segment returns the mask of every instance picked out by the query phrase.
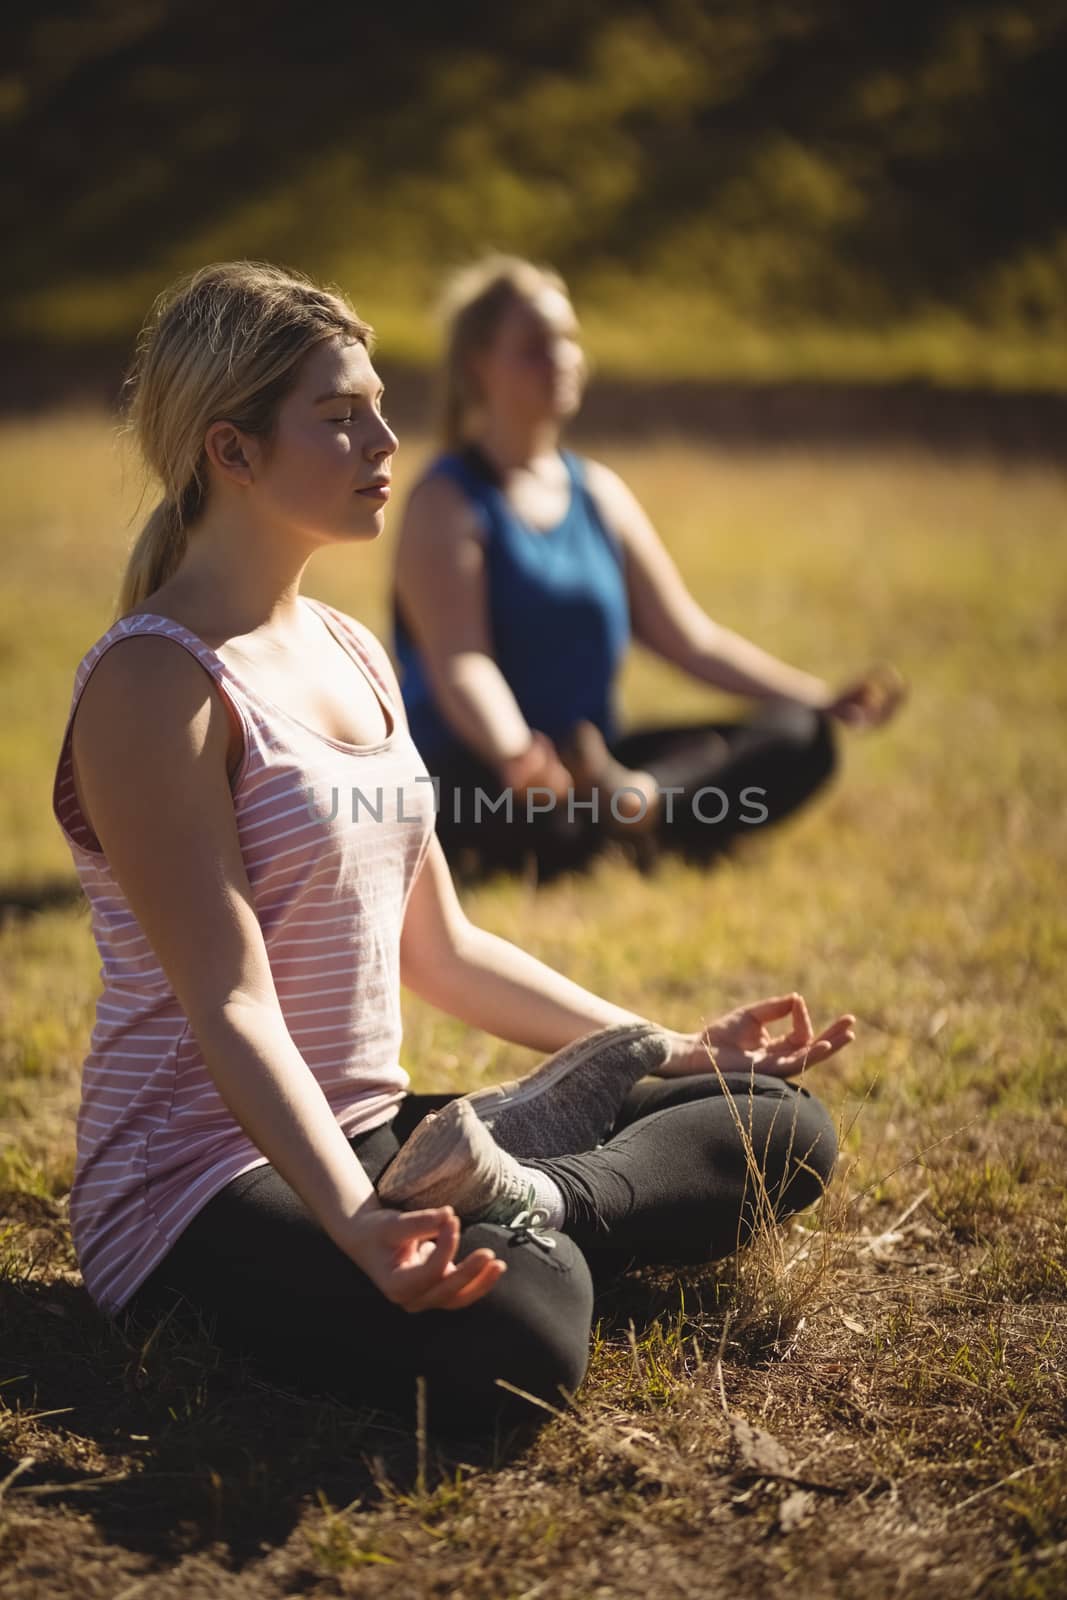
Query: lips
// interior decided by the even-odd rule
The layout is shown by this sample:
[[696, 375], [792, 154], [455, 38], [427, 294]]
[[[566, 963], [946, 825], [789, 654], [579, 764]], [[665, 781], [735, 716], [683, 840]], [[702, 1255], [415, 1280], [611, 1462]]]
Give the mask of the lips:
[[379, 479], [355, 492], [364, 497], [386, 500], [390, 497], [390, 481], [386, 479]]

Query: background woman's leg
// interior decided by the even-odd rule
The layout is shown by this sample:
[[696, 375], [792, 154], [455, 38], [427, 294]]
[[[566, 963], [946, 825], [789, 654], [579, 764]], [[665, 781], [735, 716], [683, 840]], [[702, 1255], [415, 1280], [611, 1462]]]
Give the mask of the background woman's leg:
[[[428, 763], [438, 783], [439, 809], [435, 826], [446, 855], [453, 865], [463, 865], [467, 857], [481, 870], [520, 871], [531, 858], [536, 862], [539, 877], [545, 880], [562, 871], [573, 870], [586, 865], [599, 847], [600, 839], [588, 823], [585, 812], [576, 810], [571, 818], [565, 802], [528, 816], [526, 800], [520, 795], [513, 796], [511, 815], [498, 802], [503, 791], [499, 776], [470, 751], [458, 750], [447, 758]], [[542, 802], [534, 796], [535, 808]]]
[[[792, 813], [828, 781], [836, 767], [836, 750], [830, 718], [792, 702], [768, 702], [746, 721], [639, 730], [623, 737], [612, 748], [613, 756], [628, 767], [650, 771], [661, 788], [681, 789], [672, 799], [673, 820], [660, 819], [660, 842], [700, 858], [723, 849], [732, 838], [779, 821]], [[694, 809], [694, 800], [702, 789], [719, 790], [698, 798]], [[745, 790], [761, 791], [745, 802]], [[766, 818], [756, 822], [760, 807], [766, 809]]]

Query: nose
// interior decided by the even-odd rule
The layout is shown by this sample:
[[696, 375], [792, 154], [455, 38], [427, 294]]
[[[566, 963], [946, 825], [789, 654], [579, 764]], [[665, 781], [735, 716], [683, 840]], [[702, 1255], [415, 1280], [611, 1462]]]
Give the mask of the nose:
[[557, 366], [562, 372], [569, 373], [581, 370], [584, 365], [584, 353], [580, 344], [572, 339], [561, 342], [557, 348], [556, 359]]
[[384, 461], [393, 456], [399, 447], [399, 441], [398, 437], [389, 426], [385, 418], [379, 415], [377, 419], [378, 426], [373, 437], [368, 443], [366, 453], [371, 460], [378, 461]]

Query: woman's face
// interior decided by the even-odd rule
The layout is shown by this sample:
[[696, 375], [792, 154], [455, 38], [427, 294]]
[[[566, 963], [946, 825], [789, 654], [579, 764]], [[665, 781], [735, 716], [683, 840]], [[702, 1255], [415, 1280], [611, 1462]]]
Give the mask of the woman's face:
[[487, 409], [516, 421], [530, 423], [562, 419], [573, 414], [580, 404], [585, 370], [576, 317], [567, 296], [548, 285], [533, 300], [516, 302], [503, 314], [489, 347], [475, 358], [475, 375]]
[[308, 535], [329, 540], [377, 537], [383, 530], [392, 460], [399, 443], [380, 410], [383, 389], [364, 345], [342, 340], [339, 336], [316, 346], [302, 362], [297, 382], [280, 406], [274, 432], [256, 474], [256, 488], [268, 498], [270, 512]]

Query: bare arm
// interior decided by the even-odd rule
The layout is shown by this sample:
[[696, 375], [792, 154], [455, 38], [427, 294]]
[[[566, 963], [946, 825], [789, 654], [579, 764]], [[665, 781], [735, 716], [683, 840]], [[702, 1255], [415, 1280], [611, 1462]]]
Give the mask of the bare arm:
[[589, 463], [589, 485], [607, 525], [620, 537], [625, 551], [627, 580], [635, 637], [649, 649], [700, 680], [730, 693], [760, 698], [786, 697], [817, 708], [828, 707], [834, 697], [828, 685], [821, 679], [790, 666], [708, 617], [687, 589], [676, 566], [637, 499], [617, 475], [601, 464]]
[[431, 844], [408, 903], [401, 945], [401, 972], [404, 985], [446, 1013], [508, 1041], [551, 1053], [577, 1038], [617, 1022], [643, 1020], [639, 1015], [594, 995], [507, 940], [469, 922], [459, 902], [443, 852], [436, 838]]
[[387, 1296], [412, 1309], [469, 1303], [489, 1260], [484, 1254], [475, 1271], [449, 1269], [459, 1232], [449, 1212], [391, 1213], [379, 1208], [374, 1189], [285, 1025], [245, 870], [226, 770], [227, 714], [208, 676], [189, 654], [169, 640], [138, 636], [113, 647], [102, 657], [83, 694], [74, 723], [72, 751], [79, 802], [139, 923], [154, 950], [193, 1029], [214, 1082], [238, 1124], [304, 1201], [334, 1242], [362, 1266]]
[[480, 526], [475, 512], [455, 485], [439, 475], [417, 486], [406, 505], [398, 542], [395, 583], [402, 612], [423, 656], [437, 701], [459, 738], [495, 768], [526, 751], [531, 741], [531, 730], [493, 656], [486, 593], [485, 558]]
[[[648, 1020], [597, 997], [503, 939], [469, 923], [459, 905], [445, 858], [435, 839], [428, 852], [409, 901], [401, 945], [402, 978], [406, 986], [447, 1013], [512, 1042], [551, 1053], [576, 1039], [617, 1022]], [[853, 1040], [855, 1018], [842, 1015], [816, 1036], [803, 997], [793, 994], [737, 1008], [690, 1034], [664, 1028], [671, 1041], [670, 1053], [656, 1074], [665, 1077], [695, 1075], [715, 1071], [757, 1071], [787, 1078], [828, 1059]], [[783, 1036], [773, 1037], [767, 1023], [787, 1017], [791, 1026]]]

